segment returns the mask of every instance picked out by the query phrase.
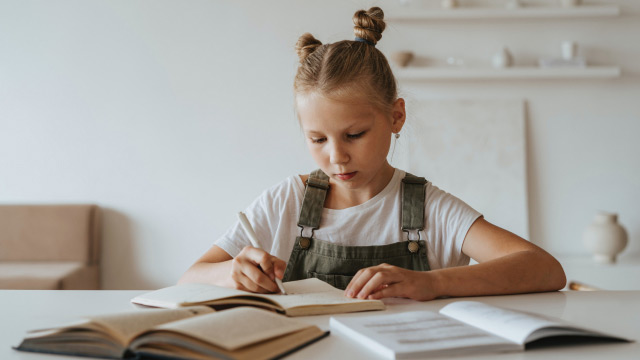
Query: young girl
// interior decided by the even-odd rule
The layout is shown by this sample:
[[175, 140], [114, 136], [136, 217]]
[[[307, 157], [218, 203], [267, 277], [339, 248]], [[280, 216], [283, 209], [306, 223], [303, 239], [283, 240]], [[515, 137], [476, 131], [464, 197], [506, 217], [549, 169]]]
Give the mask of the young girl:
[[[462, 201], [438, 188], [424, 179], [394, 168], [386, 161], [392, 137], [400, 133], [406, 118], [404, 99], [397, 97], [396, 82], [385, 56], [375, 47], [385, 28], [382, 9], [358, 10], [354, 16], [355, 41], [346, 40], [325, 45], [308, 33], [301, 36], [295, 46], [301, 62], [294, 83], [296, 109], [311, 155], [320, 168], [309, 175], [293, 176], [266, 191], [245, 210], [260, 240], [260, 248], [252, 247], [247, 234], [237, 221], [183, 276], [179, 282], [203, 282], [263, 293], [279, 291], [274, 277], [287, 281], [315, 277], [345, 290], [345, 296], [361, 298], [405, 297], [422, 301], [444, 296], [466, 296], [551, 291], [563, 288], [566, 280], [561, 265], [547, 252], [517, 236], [486, 221], [479, 213]], [[475, 259], [479, 264], [467, 267], [470, 258]]]

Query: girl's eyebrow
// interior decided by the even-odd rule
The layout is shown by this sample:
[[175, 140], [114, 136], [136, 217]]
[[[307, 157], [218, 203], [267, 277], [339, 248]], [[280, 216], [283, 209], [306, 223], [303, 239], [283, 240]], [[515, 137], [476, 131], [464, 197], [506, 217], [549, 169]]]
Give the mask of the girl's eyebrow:
[[[354, 129], [352, 128], [366, 127], [371, 126], [371, 121], [366, 123], [359, 122], [355, 122], [343, 129], [345, 131], [349, 131]], [[321, 135], [325, 134], [321, 131], [317, 130], [307, 130], [306, 133], [310, 135]], [[361, 119], [373, 120], [369, 117], [369, 116], [362, 116]]]
[[[322, 131], [312, 130], [307, 130], [309, 131], [305, 131], [307, 135], [313, 135], [320, 136], [324, 136], [324, 134]], [[356, 128], [363, 127], [359, 124], [355, 124], [353, 125], [348, 127], [343, 130], [345, 132], [353, 131], [353, 128]]]

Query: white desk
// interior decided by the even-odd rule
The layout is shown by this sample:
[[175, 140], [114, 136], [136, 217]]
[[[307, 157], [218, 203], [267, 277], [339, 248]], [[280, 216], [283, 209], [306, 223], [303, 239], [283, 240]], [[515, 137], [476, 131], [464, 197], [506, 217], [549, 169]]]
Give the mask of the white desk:
[[[48, 359], [55, 360], [74, 357], [28, 353], [15, 351], [10, 347], [18, 344], [27, 330], [60, 324], [83, 315], [97, 314], [130, 310], [134, 308], [129, 299], [146, 291], [76, 291], [0, 290], [0, 359]], [[575, 292], [563, 291], [551, 293], [505, 296], [480, 297], [472, 299], [500, 306], [545, 314], [561, 318], [579, 325], [598, 329], [638, 341], [640, 337], [640, 291]], [[640, 342], [570, 346], [528, 350], [524, 352], [504, 354], [488, 354], [482, 357], [472, 356], [476, 359], [640, 359]], [[332, 335], [291, 355], [288, 359], [382, 359], [366, 349], [336, 335]], [[459, 299], [447, 299], [421, 303], [402, 299], [390, 299], [386, 312], [399, 312], [420, 309], [438, 311], [443, 305]], [[328, 316], [315, 316], [298, 318], [328, 330]], [[372, 313], [353, 313], [348, 316], [365, 316]]]

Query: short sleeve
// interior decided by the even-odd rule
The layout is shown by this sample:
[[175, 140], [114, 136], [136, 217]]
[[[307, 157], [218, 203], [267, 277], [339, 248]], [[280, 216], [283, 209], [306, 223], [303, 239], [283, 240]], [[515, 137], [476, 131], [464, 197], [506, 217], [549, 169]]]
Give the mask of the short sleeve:
[[437, 269], [465, 265], [469, 263], [470, 258], [462, 253], [462, 246], [467, 233], [474, 222], [483, 215], [462, 200], [451, 194], [438, 188], [429, 182], [426, 189], [425, 213], [427, 228], [425, 229], [430, 246], [428, 250], [429, 261], [431, 269]]
[[[257, 237], [260, 248], [272, 253], [278, 249], [278, 245], [274, 241], [282, 232], [282, 228], [289, 229], [292, 225], [287, 223], [289, 218], [288, 213], [291, 203], [295, 204], [299, 191], [294, 188], [295, 184], [294, 178], [290, 177], [284, 181], [264, 191], [246, 208], [243, 211], [251, 224]], [[231, 257], [236, 257], [245, 246], [252, 245], [247, 233], [240, 224], [239, 220], [236, 220], [231, 227], [213, 243], [218, 246], [228, 253]], [[285, 236], [286, 239], [292, 236]], [[295, 224], [293, 229], [296, 229]]]

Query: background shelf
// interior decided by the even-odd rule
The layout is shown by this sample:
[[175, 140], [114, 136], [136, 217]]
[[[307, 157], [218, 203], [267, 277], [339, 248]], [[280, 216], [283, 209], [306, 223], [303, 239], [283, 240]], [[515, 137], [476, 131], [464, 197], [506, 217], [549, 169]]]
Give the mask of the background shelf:
[[604, 17], [617, 16], [621, 13], [618, 5], [584, 5], [569, 8], [555, 7], [524, 7], [511, 9], [505, 8], [470, 8], [434, 9], [406, 8], [398, 8], [389, 12], [387, 19], [392, 21], [403, 20], [427, 20], [450, 19], [512, 19], [535, 18], [569, 18], [592, 17]]
[[512, 67], [499, 69], [489, 68], [474, 68], [434, 67], [394, 68], [394, 74], [398, 80], [428, 80], [437, 79], [441, 80], [492, 79], [580, 79], [603, 78], [614, 78], [620, 76], [621, 72], [620, 67], [597, 67], [574, 68], [549, 68], [527, 67]]

